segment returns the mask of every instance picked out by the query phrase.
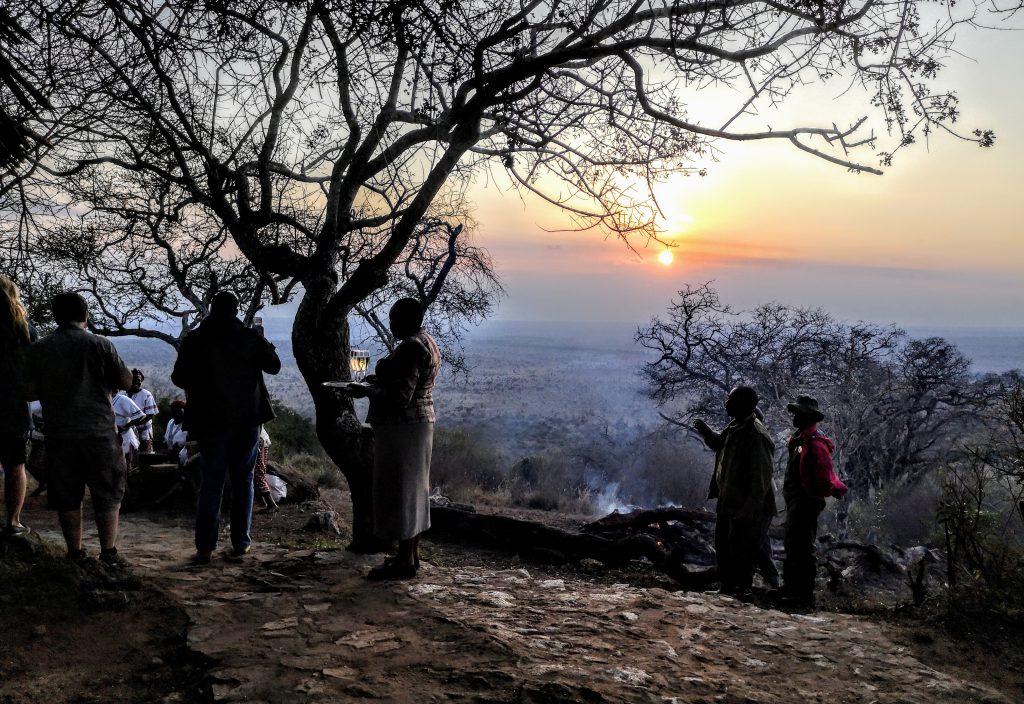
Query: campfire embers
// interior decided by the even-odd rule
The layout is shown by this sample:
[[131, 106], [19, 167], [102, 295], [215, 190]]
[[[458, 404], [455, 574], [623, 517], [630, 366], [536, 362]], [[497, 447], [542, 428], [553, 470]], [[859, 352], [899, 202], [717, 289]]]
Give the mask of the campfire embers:
[[[624, 513], [614, 512], [603, 518], [582, 527], [582, 532], [603, 537], [620, 542], [624, 541], [645, 544], [649, 546], [644, 555], [657, 565], [676, 566], [710, 566], [714, 564], [713, 538], [715, 515], [709, 511], [670, 507], [646, 510], [637, 510]], [[651, 556], [650, 549], [658, 551], [659, 555]]]

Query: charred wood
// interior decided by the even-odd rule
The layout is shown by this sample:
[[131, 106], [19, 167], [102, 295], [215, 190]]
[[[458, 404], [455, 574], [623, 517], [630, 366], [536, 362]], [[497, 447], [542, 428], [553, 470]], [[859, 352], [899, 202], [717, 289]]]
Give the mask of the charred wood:
[[[429, 535], [433, 537], [474, 543], [523, 555], [527, 559], [545, 562], [577, 562], [584, 559], [596, 559], [608, 566], [623, 567], [636, 560], [646, 560], [656, 570], [669, 576], [686, 589], [706, 589], [715, 579], [715, 569], [695, 567], [693, 557], [701, 558], [699, 564], [713, 564], [713, 554], [708, 554], [709, 544], [702, 538], [682, 544], [676, 541], [687, 541], [687, 531], [681, 530], [672, 533], [672, 543], [661, 535], [641, 529], [646, 524], [626, 520], [619, 530], [607, 525], [590, 531], [572, 532], [535, 522], [502, 516], [476, 513], [463, 507], [442, 506], [434, 504], [431, 508], [431, 527]], [[668, 528], [669, 517], [662, 515], [663, 522]], [[695, 512], [700, 514], [699, 519], [705, 520], [704, 512]], [[612, 516], [613, 522], [621, 520]]]

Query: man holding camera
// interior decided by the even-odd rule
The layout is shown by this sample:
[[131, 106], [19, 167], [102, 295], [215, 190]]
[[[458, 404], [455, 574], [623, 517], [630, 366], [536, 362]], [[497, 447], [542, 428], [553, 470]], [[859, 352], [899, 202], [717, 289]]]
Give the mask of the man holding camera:
[[281, 369], [281, 362], [273, 345], [265, 339], [261, 328], [248, 328], [237, 318], [238, 298], [233, 292], [221, 291], [212, 298], [209, 316], [183, 340], [171, 377], [175, 384], [186, 391], [187, 401], [183, 425], [190, 439], [199, 442], [200, 484], [195, 530], [196, 564], [209, 564], [218, 539], [221, 501], [225, 479], [231, 479], [231, 550], [227, 558], [236, 560], [249, 552], [253, 496], [253, 474], [261, 425], [275, 417], [262, 373], [277, 374]]

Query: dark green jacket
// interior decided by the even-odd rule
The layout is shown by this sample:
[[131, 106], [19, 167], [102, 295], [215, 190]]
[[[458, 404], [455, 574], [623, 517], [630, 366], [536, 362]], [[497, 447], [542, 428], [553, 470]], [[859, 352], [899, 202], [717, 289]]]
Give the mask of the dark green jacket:
[[710, 486], [708, 498], [717, 499], [717, 512], [735, 516], [745, 511], [754, 519], [777, 514], [772, 478], [774, 467], [774, 443], [764, 425], [752, 414], [744, 419], [734, 420], [720, 433], [712, 433], [705, 441], [716, 452], [715, 467]]

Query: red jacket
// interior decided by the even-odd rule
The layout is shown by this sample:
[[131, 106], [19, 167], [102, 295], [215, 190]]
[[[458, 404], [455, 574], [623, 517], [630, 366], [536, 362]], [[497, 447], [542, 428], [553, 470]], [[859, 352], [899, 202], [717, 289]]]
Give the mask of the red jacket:
[[788, 446], [791, 462], [797, 452], [799, 456], [799, 470], [800, 484], [807, 495], [822, 498], [830, 496], [840, 498], [848, 492], [848, 487], [839, 479], [834, 470], [832, 454], [835, 448], [834, 442], [818, 432], [816, 424], [799, 432], [791, 437]]

